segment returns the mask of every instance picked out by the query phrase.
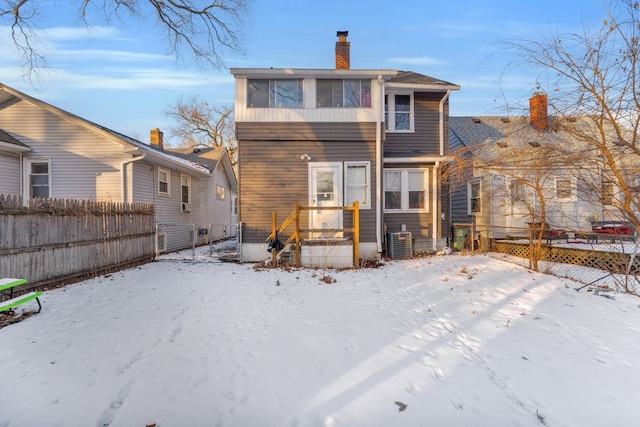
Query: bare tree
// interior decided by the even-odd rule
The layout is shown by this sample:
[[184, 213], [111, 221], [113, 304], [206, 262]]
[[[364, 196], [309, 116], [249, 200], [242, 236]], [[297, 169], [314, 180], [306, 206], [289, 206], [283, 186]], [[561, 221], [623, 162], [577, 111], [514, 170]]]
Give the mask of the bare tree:
[[186, 102], [181, 98], [166, 113], [178, 121], [178, 127], [172, 130], [172, 134], [180, 139], [180, 147], [223, 147], [227, 149], [232, 165], [237, 164], [237, 143], [233, 118], [233, 108], [226, 106], [212, 106], [206, 101], [201, 101], [197, 96]]
[[[601, 27], [594, 31], [556, 35], [541, 41], [523, 41], [509, 42], [518, 58], [528, 67], [534, 66], [540, 71], [537, 86], [549, 95], [549, 104], [556, 118], [555, 126], [583, 143], [581, 148], [582, 161], [576, 162], [573, 171], [590, 193], [605, 194], [601, 199], [614, 209], [607, 208], [612, 214], [616, 213], [640, 230], [639, 178], [640, 170], [640, 142], [638, 133], [640, 126], [640, 2], [632, 0], [619, 0], [610, 3]], [[588, 169], [583, 167], [587, 162], [591, 165]], [[613, 193], [613, 198], [606, 194]]]
[[[189, 50], [198, 64], [208, 64], [218, 68], [223, 65], [222, 55], [224, 51], [236, 52], [240, 50], [240, 30], [243, 18], [248, 11], [249, 0], [217, 0], [205, 2], [194, 0], [76, 0], [76, 9], [80, 20], [90, 32], [93, 25], [118, 21], [121, 25], [127, 17], [149, 21], [150, 26], [157, 27], [163, 32], [170, 53], [181, 59], [183, 45]], [[58, 7], [57, 3], [46, 0], [0, 0], [0, 25], [8, 25], [11, 29], [12, 43], [23, 57], [26, 74], [30, 77], [45, 65], [45, 56], [37, 49], [38, 17], [47, 14], [47, 10]], [[92, 19], [96, 10], [99, 18]], [[66, 0], [70, 3], [74, 0]]]
[[[528, 234], [530, 245], [529, 256], [530, 266], [534, 271], [538, 271], [538, 261], [542, 258], [543, 243], [549, 229], [549, 218], [559, 213], [555, 206], [556, 193], [555, 180], [567, 171], [567, 166], [576, 161], [575, 157], [563, 144], [559, 143], [557, 133], [537, 130], [528, 123], [528, 117], [519, 117], [514, 119], [496, 134], [496, 138], [485, 140], [450, 153], [454, 161], [447, 170], [447, 182], [454, 187], [464, 185], [475, 178], [483, 182], [482, 196], [490, 207], [490, 211], [481, 213], [476, 219], [478, 228], [489, 226], [497, 229], [501, 227], [495, 223], [495, 218], [504, 218], [503, 233]], [[506, 225], [506, 218], [512, 218], [518, 229]], [[529, 228], [520, 229], [523, 224]]]

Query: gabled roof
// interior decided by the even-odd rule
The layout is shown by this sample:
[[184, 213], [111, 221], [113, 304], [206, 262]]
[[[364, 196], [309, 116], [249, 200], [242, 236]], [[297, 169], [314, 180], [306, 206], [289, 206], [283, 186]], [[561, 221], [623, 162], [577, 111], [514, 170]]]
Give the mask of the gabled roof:
[[173, 148], [165, 149], [167, 152], [185, 159], [193, 163], [201, 164], [212, 172], [219, 167], [223, 167], [228, 179], [231, 184], [233, 190], [237, 190], [237, 180], [231, 164], [227, 149], [223, 147], [194, 147], [196, 148], [189, 147], [187, 148]]
[[14, 97], [20, 99], [54, 114], [61, 118], [102, 136], [110, 140], [131, 147], [127, 151], [133, 154], [144, 154], [147, 159], [153, 159], [158, 163], [169, 167], [173, 167], [195, 173], [206, 175], [210, 174], [210, 170], [201, 165], [177, 156], [154, 149], [148, 145], [135, 139], [90, 121], [23, 93], [15, 89], [0, 83], [0, 104]]
[[0, 151], [25, 152], [32, 150], [30, 147], [13, 137], [8, 133], [1, 129], [0, 130]]
[[459, 90], [460, 86], [428, 76], [410, 71], [399, 71], [396, 75], [388, 79], [388, 86], [408, 86], [413, 87], [417, 86], [430, 89], [451, 90]]

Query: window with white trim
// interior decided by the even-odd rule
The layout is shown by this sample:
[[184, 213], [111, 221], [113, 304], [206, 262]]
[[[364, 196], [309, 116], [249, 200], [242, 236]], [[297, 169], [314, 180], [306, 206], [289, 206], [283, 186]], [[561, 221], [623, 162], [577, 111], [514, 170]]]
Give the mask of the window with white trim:
[[303, 79], [249, 79], [247, 83], [247, 106], [250, 108], [301, 108], [303, 105]]
[[429, 210], [428, 197], [429, 169], [388, 169], [384, 171], [385, 211], [421, 211], [425, 212]]
[[371, 207], [370, 200], [370, 162], [366, 161], [367, 162], [345, 162], [345, 197], [346, 205], [352, 205], [355, 201], [359, 201], [359, 208], [363, 209], [367, 209]]
[[388, 132], [410, 132], [414, 130], [413, 115], [413, 93], [388, 93], [385, 97], [385, 127]]
[[482, 213], [482, 184], [480, 180], [475, 180], [467, 183], [468, 209], [468, 215], [477, 215]]
[[575, 199], [575, 194], [573, 180], [569, 178], [560, 178], [555, 180], [555, 193], [557, 201], [571, 201]]
[[26, 186], [28, 192], [27, 194], [28, 198], [37, 198], [35, 197], [47, 198], [51, 197], [50, 187], [51, 179], [50, 173], [51, 171], [49, 159], [30, 159], [26, 158]]
[[224, 186], [218, 185], [216, 187], [216, 196], [218, 200], [225, 200], [226, 198], [226, 189]]
[[158, 170], [158, 195], [170, 196], [170, 171], [166, 169], [159, 167]]
[[613, 205], [615, 194], [615, 186], [613, 182], [609, 181], [602, 181], [602, 205]]
[[191, 178], [187, 175], [181, 174], [181, 198], [182, 212], [191, 212]]
[[316, 83], [317, 107], [334, 107], [356, 108], [365, 107], [371, 107], [371, 79], [318, 79]]

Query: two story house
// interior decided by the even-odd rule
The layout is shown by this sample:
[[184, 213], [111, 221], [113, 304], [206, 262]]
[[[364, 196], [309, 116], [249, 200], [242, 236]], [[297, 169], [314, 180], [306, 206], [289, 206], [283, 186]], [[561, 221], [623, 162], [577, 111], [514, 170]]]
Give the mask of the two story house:
[[174, 152], [164, 147], [163, 134], [159, 129], [150, 130], [150, 143], [144, 143], [77, 116], [5, 85], [0, 84], [0, 194], [19, 196], [26, 202], [34, 197], [103, 201], [125, 203], [136, 202], [153, 204], [157, 223], [170, 225], [161, 240], [161, 248], [169, 251], [191, 246], [192, 241], [197, 238], [193, 228], [208, 229], [210, 225], [223, 225], [216, 228], [217, 235], [199, 238], [218, 239], [235, 235], [237, 181], [226, 150], [178, 150]]
[[[342, 31], [337, 33], [335, 69], [231, 68], [236, 84], [235, 116], [239, 155], [239, 220], [242, 225], [241, 258], [245, 261], [257, 261], [267, 258], [267, 239], [272, 231], [272, 211], [283, 220], [294, 210], [296, 203], [308, 206], [348, 206], [358, 201], [360, 212], [360, 258], [377, 258], [384, 253], [387, 233], [410, 232], [414, 251], [431, 251], [445, 245], [449, 227], [447, 198], [443, 198], [439, 173], [448, 152], [449, 93], [459, 89], [457, 85], [416, 73], [387, 69], [351, 69], [349, 33]], [[329, 231], [347, 227], [352, 221], [352, 213], [338, 210], [311, 210], [301, 222], [310, 229], [327, 229], [325, 236], [338, 235]]]

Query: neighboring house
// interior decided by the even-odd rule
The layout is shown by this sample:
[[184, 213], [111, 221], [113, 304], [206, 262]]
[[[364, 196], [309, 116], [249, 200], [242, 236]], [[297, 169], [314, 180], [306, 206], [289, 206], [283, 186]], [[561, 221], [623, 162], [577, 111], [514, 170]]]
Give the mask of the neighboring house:
[[[360, 208], [360, 258], [378, 258], [385, 249], [386, 232], [410, 232], [415, 243], [414, 250], [434, 250], [445, 245], [449, 228], [448, 209], [440, 188], [440, 169], [448, 154], [448, 128], [449, 94], [460, 86], [416, 73], [384, 69], [350, 69], [350, 43], [346, 40], [348, 32], [339, 32], [336, 47], [336, 69], [278, 69], [270, 68], [232, 69], [236, 82], [235, 118], [239, 152], [239, 219], [243, 227], [241, 254], [244, 261], [264, 260], [268, 255], [266, 239], [271, 231], [272, 212], [277, 212], [278, 224], [293, 212], [297, 202], [304, 206], [347, 206], [358, 200]], [[303, 218], [301, 228], [332, 230], [350, 226], [351, 213], [337, 210], [325, 210], [318, 212], [312, 211]], [[341, 234], [328, 232], [323, 237], [338, 236]]]
[[[146, 144], [91, 122], [0, 83], [0, 194], [20, 195], [26, 201], [34, 197], [41, 197], [118, 202], [132, 202], [153, 203], [157, 223], [182, 224], [161, 243], [169, 250], [189, 245], [193, 228], [187, 225], [193, 224], [198, 228], [206, 228], [211, 224], [229, 224], [228, 234], [233, 233], [236, 221], [233, 210], [237, 189], [237, 183], [226, 152], [222, 150], [211, 152], [202, 158], [164, 151], [162, 133], [157, 129], [150, 131], [151, 144]], [[210, 236], [217, 239], [225, 236]]]
[[[618, 221], [623, 217], [611, 201], [616, 192], [614, 186], [606, 180], [606, 172], [593, 154], [594, 150], [559, 126], [556, 118], [548, 115], [546, 94], [535, 94], [530, 101], [530, 116], [496, 116], [450, 117], [450, 147], [452, 152], [471, 161], [472, 166], [451, 180], [451, 215], [454, 225], [472, 224], [481, 237], [496, 238], [527, 235], [530, 223], [544, 221], [550, 229], [564, 229], [568, 231], [588, 231], [592, 229], [592, 221]], [[613, 155], [634, 160], [636, 156], [626, 156], [623, 148], [615, 145], [613, 137], [610, 150]], [[540, 197], [534, 190], [535, 186], [541, 190], [546, 210], [545, 218], [541, 218]], [[570, 118], [571, 122], [586, 126], [589, 121], [584, 118]], [[629, 173], [638, 175], [637, 167], [625, 167]]]

